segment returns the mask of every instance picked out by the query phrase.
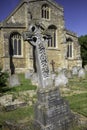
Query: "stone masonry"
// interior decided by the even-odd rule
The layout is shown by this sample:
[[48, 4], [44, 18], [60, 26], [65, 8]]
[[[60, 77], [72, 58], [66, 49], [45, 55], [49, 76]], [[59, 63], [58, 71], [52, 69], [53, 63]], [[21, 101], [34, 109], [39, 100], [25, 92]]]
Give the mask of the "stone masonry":
[[[65, 27], [64, 15], [64, 11], [63, 7], [59, 5], [59, 4], [52, 0], [21, 0], [17, 7], [15, 9], [4, 21], [0, 23], [0, 65], [1, 65], [3, 69], [7, 69], [7, 66], [5, 66], [6, 62], [8, 62], [8, 70], [10, 65], [10, 69], [12, 69], [11, 57], [12, 56], [8, 55], [8, 59], [7, 57], [4, 57], [5, 52], [9, 54], [9, 50], [10, 43], [11, 37], [15, 32], [16, 35], [16, 33], [21, 35], [21, 55], [16, 55], [12, 57], [12, 61], [15, 69], [15, 72], [24, 72], [28, 69], [35, 69], [33, 64], [35, 60], [33, 52], [34, 52], [32, 46], [28, 44], [25, 44], [28, 42], [24, 41], [23, 42], [22, 32], [27, 31], [31, 24], [32, 23], [39, 23], [42, 27], [44, 30], [55, 29], [55, 42], [56, 46], [54, 47], [48, 47], [48, 45], [46, 45], [46, 48], [48, 60], [51, 70], [51, 66], [50, 62], [53, 60], [55, 63], [55, 69], [56, 71], [58, 67], [64, 68], [68, 68], [70, 69], [74, 66], [81, 66], [82, 62], [80, 55], [80, 47], [78, 42], [78, 38], [76, 34], [72, 32], [66, 30]], [[67, 38], [71, 38], [73, 42], [73, 57], [70, 58], [66, 57], [67, 51], [67, 44], [66, 40]], [[49, 6], [49, 19], [43, 18], [41, 12], [43, 5], [46, 5], [48, 8]], [[8, 38], [4, 37], [4, 35], [8, 35]], [[9, 47], [5, 47], [5, 45], [7, 46]]]

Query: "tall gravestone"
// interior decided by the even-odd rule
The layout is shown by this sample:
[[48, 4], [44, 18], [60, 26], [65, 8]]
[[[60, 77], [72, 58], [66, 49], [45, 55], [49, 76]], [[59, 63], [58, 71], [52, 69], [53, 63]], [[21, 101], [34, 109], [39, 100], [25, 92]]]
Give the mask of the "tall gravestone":
[[35, 130], [68, 130], [70, 127], [72, 123], [73, 117], [68, 105], [65, 100], [61, 98], [59, 91], [57, 87], [53, 87], [48, 64], [47, 59], [45, 48], [45, 43], [47, 43], [47, 38], [48, 40], [49, 36], [50, 35], [44, 34], [44, 31], [42, 31], [40, 26], [38, 25], [31, 25], [28, 32], [24, 32], [23, 36], [25, 41], [27, 41], [34, 46], [35, 46], [36, 61], [37, 71], [39, 79], [39, 88], [37, 92], [37, 95], [38, 99], [36, 104], [35, 105]]

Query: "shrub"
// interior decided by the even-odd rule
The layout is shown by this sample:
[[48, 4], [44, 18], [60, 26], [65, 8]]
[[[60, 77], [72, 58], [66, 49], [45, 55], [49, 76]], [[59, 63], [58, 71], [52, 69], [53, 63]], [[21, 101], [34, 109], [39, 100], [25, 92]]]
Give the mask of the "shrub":
[[10, 75], [6, 72], [3, 72], [1, 68], [0, 69], [0, 87], [6, 86], [7, 80], [9, 76]]

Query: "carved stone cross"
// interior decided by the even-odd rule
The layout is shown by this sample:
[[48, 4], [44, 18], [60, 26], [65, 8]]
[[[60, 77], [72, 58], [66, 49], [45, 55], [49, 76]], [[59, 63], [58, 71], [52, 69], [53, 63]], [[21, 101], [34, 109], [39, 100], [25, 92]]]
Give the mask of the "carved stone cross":
[[51, 82], [50, 73], [47, 59], [45, 47], [45, 43], [47, 43], [47, 38], [48, 36], [42, 32], [41, 27], [38, 25], [31, 25], [28, 32], [24, 32], [23, 34], [24, 40], [28, 41], [30, 44], [36, 47], [35, 52], [36, 58], [36, 62], [37, 72], [39, 79], [39, 86], [43, 88], [50, 87], [52, 85]]
[[52, 71], [54, 72], [55, 71], [54, 64], [55, 66], [55, 62], [52, 60], [50, 64], [52, 65]]

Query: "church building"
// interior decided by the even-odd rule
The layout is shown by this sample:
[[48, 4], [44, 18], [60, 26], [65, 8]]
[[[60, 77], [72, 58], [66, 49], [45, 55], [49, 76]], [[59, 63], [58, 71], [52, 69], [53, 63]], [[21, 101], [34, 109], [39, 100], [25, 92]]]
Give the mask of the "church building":
[[52, 65], [54, 65], [56, 71], [59, 68], [65, 68], [70, 69], [75, 66], [82, 66], [82, 62], [80, 54], [80, 46], [78, 42], [78, 38], [76, 34], [70, 31], [65, 28], [64, 14], [64, 10], [62, 6], [61, 6], [53, 0], [20, 0], [20, 2], [13, 12], [2, 22], [0, 24], [0, 66], [4, 69], [2, 70], [7, 70], [11, 72], [11, 74], [13, 74], [17, 72], [24, 72], [28, 70], [36, 70], [35, 65], [35, 48], [30, 44], [26, 41], [23, 40], [23, 32], [24, 32], [28, 31], [31, 24], [38, 24], [43, 28], [41, 29], [46, 30], [50, 33], [51, 37], [48, 41], [46, 45], [46, 50], [48, 61], [50, 68], [51, 69], [52, 69]]

